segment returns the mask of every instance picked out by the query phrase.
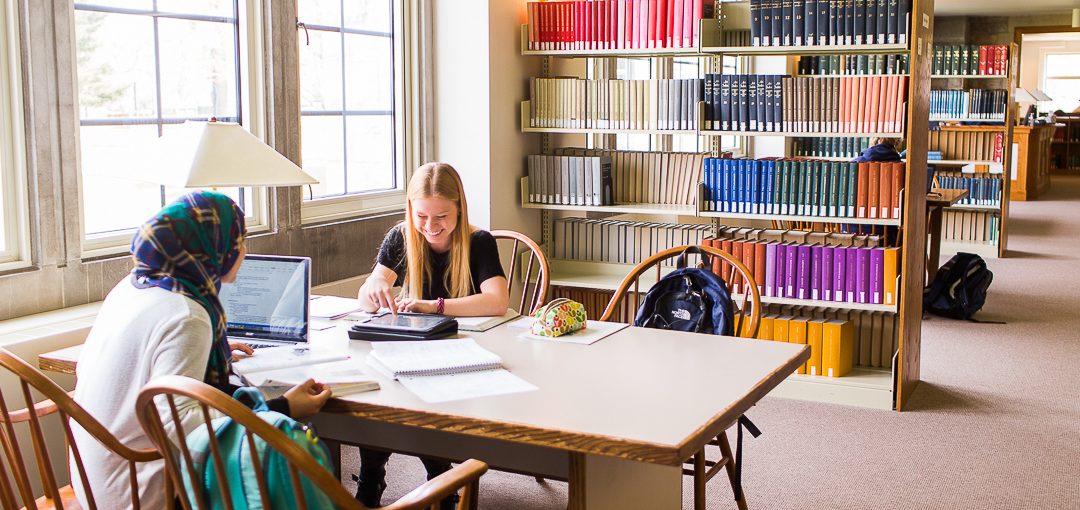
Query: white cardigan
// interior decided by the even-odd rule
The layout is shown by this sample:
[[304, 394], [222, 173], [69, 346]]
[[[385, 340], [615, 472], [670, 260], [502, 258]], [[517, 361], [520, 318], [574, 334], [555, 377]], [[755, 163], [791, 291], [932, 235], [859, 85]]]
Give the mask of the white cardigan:
[[[207, 312], [195, 300], [157, 287], [136, 289], [128, 276], [115, 286], [105, 300], [86, 341], [78, 362], [75, 400], [97, 419], [125, 445], [137, 449], [153, 448], [153, 444], [144, 433], [136, 417], [135, 403], [139, 392], [144, 385], [156, 377], [164, 375], [181, 375], [203, 380], [212, 340], [212, 330]], [[73, 434], [84, 464], [98, 508], [132, 508], [127, 462], [104, 447], [76, 424]], [[139, 464], [140, 507], [150, 509], [165, 508], [164, 494], [165, 480], [163, 461]], [[192, 401], [178, 402], [186, 431], [201, 423], [201, 413]], [[75, 464], [70, 463], [72, 485], [83, 507], [88, 506]], [[158, 408], [167, 410], [167, 404], [161, 403]], [[171, 425], [171, 419], [165, 419], [166, 426]]]

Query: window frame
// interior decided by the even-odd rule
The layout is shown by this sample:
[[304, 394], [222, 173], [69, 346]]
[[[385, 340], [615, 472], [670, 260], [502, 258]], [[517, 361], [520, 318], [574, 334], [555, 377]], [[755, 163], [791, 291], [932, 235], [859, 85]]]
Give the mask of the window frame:
[[23, 111], [22, 70], [18, 18], [18, 8], [15, 0], [0, 0], [0, 25], [5, 35], [0, 37], [0, 192], [3, 196], [3, 211], [0, 219], [4, 224], [4, 249], [0, 251], [0, 272], [21, 269], [31, 265], [29, 222], [28, 179], [27, 170], [24, 115]]
[[[267, 142], [264, 65], [266, 59], [264, 51], [263, 0], [237, 0], [238, 47], [237, 52], [239, 75], [238, 87], [240, 91], [239, 104], [241, 115], [241, 125], [261, 141]], [[82, 157], [80, 136], [82, 120], [79, 115], [78, 72], [74, 65], [74, 56], [78, 50], [72, 45], [73, 100], [74, 105], [77, 172], [79, 183], [79, 228], [81, 243], [81, 259], [86, 260], [116, 255], [129, 251], [132, 236], [139, 226], [107, 233], [87, 235], [85, 223], [85, 203], [82, 182]], [[267, 187], [249, 187], [252, 202], [245, 206], [248, 235], [270, 231], [270, 197]], [[75, 22], [70, 23], [71, 41], [77, 41]], [[123, 12], [131, 10], [119, 8], [105, 10], [105, 12]], [[72, 20], [76, 9], [74, 1], [71, 5]]]
[[[306, 189], [300, 205], [300, 224], [305, 225], [365, 217], [404, 210], [405, 189], [419, 158], [421, 132], [419, 118], [421, 96], [418, 85], [420, 81], [416, 64], [419, 59], [419, 50], [428, 40], [421, 32], [419, 7], [414, 0], [392, 0], [393, 4], [391, 37], [394, 56], [393, 118], [395, 143], [395, 188], [326, 197], [311, 198], [311, 188]], [[297, 45], [302, 44], [302, 37], [297, 37]], [[301, 129], [300, 140], [301, 145], [304, 137]]]

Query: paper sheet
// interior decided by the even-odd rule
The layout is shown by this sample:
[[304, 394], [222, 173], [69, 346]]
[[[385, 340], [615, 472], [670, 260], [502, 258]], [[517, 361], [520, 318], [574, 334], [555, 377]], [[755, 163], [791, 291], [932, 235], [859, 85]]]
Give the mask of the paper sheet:
[[400, 382], [416, 396], [428, 403], [436, 403], [524, 392], [536, 390], [537, 387], [504, 369], [435, 376], [401, 377]]
[[342, 316], [360, 310], [360, 306], [358, 300], [354, 298], [346, 298], [335, 296], [313, 296], [309, 302], [310, 317], [315, 318], [333, 318]]
[[461, 317], [455, 317], [459, 325], [459, 330], [466, 331], [482, 332], [495, 327], [503, 323], [511, 320], [519, 315], [517, 311], [509, 309], [504, 315], [500, 316]]
[[607, 322], [588, 320], [586, 328], [560, 337], [553, 338], [534, 335], [527, 331], [519, 335], [521, 337], [536, 340], [560, 343], [569, 343], [586, 345], [590, 345], [622, 329], [629, 326], [623, 323]]

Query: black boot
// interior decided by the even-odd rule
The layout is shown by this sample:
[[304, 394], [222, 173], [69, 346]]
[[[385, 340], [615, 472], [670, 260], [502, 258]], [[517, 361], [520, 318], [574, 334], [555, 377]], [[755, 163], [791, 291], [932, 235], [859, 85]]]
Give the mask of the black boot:
[[357, 488], [355, 498], [367, 508], [377, 508], [381, 507], [381, 497], [387, 486], [385, 482], [381, 480], [370, 480], [359, 476], [353, 475], [353, 479], [357, 482]]

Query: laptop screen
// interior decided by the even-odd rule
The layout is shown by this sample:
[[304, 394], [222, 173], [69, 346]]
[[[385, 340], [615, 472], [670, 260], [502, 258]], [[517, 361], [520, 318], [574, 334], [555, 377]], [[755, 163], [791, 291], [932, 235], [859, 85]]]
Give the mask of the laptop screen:
[[263, 255], [248, 255], [242, 263], [235, 282], [222, 285], [219, 296], [226, 315], [228, 336], [299, 342], [307, 342], [308, 330], [308, 313], [310, 282], [310, 259], [305, 257], [294, 257]]

